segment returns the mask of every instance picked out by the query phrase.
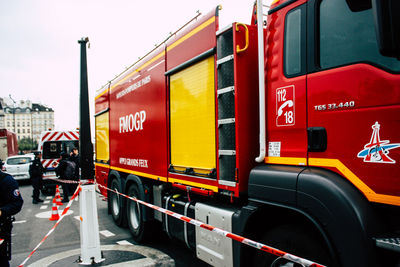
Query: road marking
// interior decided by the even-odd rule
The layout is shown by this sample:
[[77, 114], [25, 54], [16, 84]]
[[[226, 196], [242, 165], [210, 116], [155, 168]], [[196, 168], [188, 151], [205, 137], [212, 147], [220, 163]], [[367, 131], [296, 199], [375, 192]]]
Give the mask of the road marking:
[[[44, 211], [46, 212], [42, 212], [35, 215], [35, 217], [43, 219], [49, 219], [51, 215], [52, 211]], [[65, 215], [69, 215], [74, 213], [73, 212], [72, 210], [68, 210], [67, 214]], [[59, 211], [59, 214], [61, 214], [61, 211]]]
[[104, 231], [100, 231], [100, 234], [104, 235], [102, 236], [108, 237], [115, 236], [115, 234], [107, 230], [102, 230]]
[[46, 200], [42, 203], [45, 204], [49, 204], [50, 202], [50, 200]]
[[19, 220], [21, 221], [16, 221], [12, 222], [15, 224], [19, 224], [24, 223], [27, 221], [25, 220]]
[[48, 205], [43, 205], [39, 208], [42, 209], [47, 209], [48, 207]]
[[134, 245], [126, 240], [123, 240], [121, 241], [115, 242], [119, 245]]
[[51, 196], [47, 196], [46, 199], [50, 200], [54, 197]]

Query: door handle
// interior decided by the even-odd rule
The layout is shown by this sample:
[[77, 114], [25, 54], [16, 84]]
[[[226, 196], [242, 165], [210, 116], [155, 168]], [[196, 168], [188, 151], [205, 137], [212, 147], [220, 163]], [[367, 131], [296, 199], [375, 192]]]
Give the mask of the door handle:
[[245, 46], [242, 48], [241, 49], [239, 45], [236, 46], [236, 53], [238, 54], [247, 50], [249, 43], [249, 34], [248, 30], [247, 25], [246, 25], [242, 23], [236, 23], [236, 31], [238, 32], [240, 31], [239, 26], [240, 26], [244, 27], [245, 31]]

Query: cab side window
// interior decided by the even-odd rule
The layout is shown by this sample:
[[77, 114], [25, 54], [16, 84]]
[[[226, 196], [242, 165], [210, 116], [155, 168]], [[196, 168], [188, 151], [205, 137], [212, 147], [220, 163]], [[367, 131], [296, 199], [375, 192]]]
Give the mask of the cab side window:
[[400, 72], [400, 61], [393, 58], [382, 56], [379, 52], [375, 30], [372, 9], [370, 8], [366, 10], [354, 12], [350, 10], [345, 0], [324, 0], [320, 3], [319, 10], [319, 37], [320, 67], [323, 69], [363, 62], [378, 66], [393, 72]]
[[288, 12], [285, 21], [284, 63], [284, 70], [285, 76], [290, 77], [298, 76], [304, 74], [305, 74], [305, 14], [306, 10], [304, 5], [296, 8]]

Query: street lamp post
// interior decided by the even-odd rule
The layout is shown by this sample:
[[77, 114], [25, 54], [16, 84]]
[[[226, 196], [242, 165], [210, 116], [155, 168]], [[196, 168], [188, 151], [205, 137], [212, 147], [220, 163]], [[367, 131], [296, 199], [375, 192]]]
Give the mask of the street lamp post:
[[33, 108], [28, 109], [30, 110], [30, 128], [29, 126], [30, 136], [29, 134], [31, 141], [31, 150], [34, 150], [34, 146], [33, 133], [33, 117], [32, 119], [33, 112]]
[[79, 146], [81, 174], [81, 179], [94, 179], [93, 151], [93, 146], [91, 138], [89, 109], [88, 86], [87, 59], [86, 50], [86, 46], [89, 41], [87, 37], [77, 41], [80, 45], [81, 56], [80, 73], [80, 129]]
[[16, 129], [15, 114], [15, 106], [16, 102], [11, 96], [11, 94], [9, 94], [9, 98], [13, 101], [13, 123], [14, 133], [16, 133]]

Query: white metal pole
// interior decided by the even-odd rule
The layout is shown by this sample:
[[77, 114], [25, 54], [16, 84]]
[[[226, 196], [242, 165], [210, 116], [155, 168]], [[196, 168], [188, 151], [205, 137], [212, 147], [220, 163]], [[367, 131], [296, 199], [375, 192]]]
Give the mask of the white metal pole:
[[80, 264], [85, 265], [89, 265], [101, 262], [105, 260], [101, 254], [100, 243], [99, 230], [95, 188], [95, 184], [88, 184], [80, 186], [82, 189], [80, 193], [80, 202], [81, 224], [80, 230], [81, 246], [81, 255]]
[[259, 140], [260, 152], [259, 156], [255, 160], [258, 162], [263, 162], [265, 158], [266, 154], [266, 132], [265, 97], [265, 88], [264, 57], [264, 39], [263, 16], [263, 7], [262, 0], [257, 0], [257, 18], [258, 40], [258, 61], [259, 83]]

